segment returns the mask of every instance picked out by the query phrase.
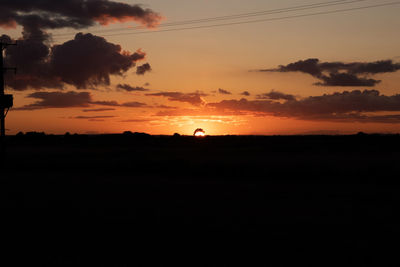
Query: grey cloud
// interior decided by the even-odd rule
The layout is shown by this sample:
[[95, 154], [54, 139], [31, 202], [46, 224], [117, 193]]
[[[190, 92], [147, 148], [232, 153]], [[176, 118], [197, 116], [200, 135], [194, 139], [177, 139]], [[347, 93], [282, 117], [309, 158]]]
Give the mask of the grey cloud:
[[326, 86], [366, 86], [371, 87], [381, 82], [379, 80], [369, 78], [368, 76], [381, 73], [391, 73], [400, 70], [400, 63], [396, 63], [391, 60], [384, 60], [373, 62], [355, 62], [351, 63], [337, 62], [321, 62], [317, 59], [312, 59], [302, 60], [286, 65], [282, 65], [274, 69], [262, 69], [261, 72], [300, 72], [309, 74], [322, 81], [315, 84]]
[[112, 108], [97, 108], [95, 109], [85, 109], [81, 111], [86, 112], [98, 112], [109, 111], [113, 111], [116, 109]]
[[191, 93], [171, 92], [162, 92], [158, 93], [146, 94], [146, 96], [154, 96], [167, 97], [169, 101], [173, 101], [190, 103], [191, 104], [195, 106], [199, 106], [205, 104], [204, 99], [203, 101], [202, 96], [206, 96], [208, 95], [200, 92]]
[[76, 116], [74, 117], [70, 117], [73, 119], [86, 119], [90, 120], [95, 119], [101, 119], [114, 118], [118, 116]]
[[26, 90], [30, 88], [37, 89], [48, 88], [61, 89], [67, 84], [72, 85], [79, 89], [88, 88], [93, 88], [99, 85], [110, 85], [110, 75], [117, 75], [121, 76], [131, 68], [135, 66], [137, 61], [145, 58], [145, 53], [139, 50], [135, 53], [123, 52], [121, 46], [108, 42], [103, 38], [95, 35], [78, 33], [73, 40], [68, 41], [62, 44], [51, 47], [48, 44], [45, 36], [43, 40], [33, 38], [27, 38], [19, 40], [17, 47], [9, 47], [6, 52], [5, 62], [7, 66], [18, 66], [18, 74], [15, 79], [8, 76], [8, 84], [16, 90]]
[[[96, 105], [115, 107], [125, 107], [134, 108], [147, 107], [146, 103], [135, 102], [131, 102], [119, 103], [116, 101], [93, 101], [90, 92], [78, 92], [70, 91], [68, 92], [35, 92], [28, 95], [27, 97], [37, 99], [39, 100], [35, 102], [21, 107], [14, 108], [14, 110], [32, 110], [52, 108], [60, 108], [89, 107]], [[98, 109], [88, 109], [82, 110], [85, 112], [90, 112], [103, 111], [114, 110], [114, 108], [102, 108]]]
[[292, 94], [287, 94], [280, 92], [272, 90], [271, 92], [262, 94], [261, 95], [257, 95], [257, 99], [262, 99], [279, 100], [294, 100], [296, 99], [295, 96], [291, 95]]
[[15, 108], [15, 110], [31, 110], [49, 108], [58, 108], [81, 107], [88, 107], [91, 101], [91, 97], [90, 93], [86, 92], [75, 92], [71, 91], [69, 92], [35, 92], [28, 95], [29, 98], [39, 99], [39, 100], [31, 104], [23, 106], [24, 107]]
[[216, 103], [211, 103], [206, 106], [215, 108], [221, 111], [227, 110], [230, 111], [238, 111], [255, 113], [259, 115], [269, 116], [289, 117], [310, 120], [329, 120], [352, 121], [370, 121], [381, 122], [386, 121], [395, 122], [399, 115], [387, 115], [383, 116], [375, 115], [367, 115], [364, 113], [379, 112], [400, 112], [400, 94], [389, 96], [381, 95], [379, 91], [375, 90], [355, 90], [350, 92], [346, 91], [341, 93], [325, 94], [321, 96], [312, 96], [299, 100], [293, 100], [282, 102], [284, 103], [270, 100], [256, 100], [250, 101], [245, 99], [237, 100], [226, 100]]
[[147, 91], [150, 90], [143, 87], [142, 87], [134, 86], [136, 87], [126, 84], [118, 84], [117, 87], [117, 89], [124, 91], [130, 92], [139, 91]]
[[80, 29], [95, 25], [97, 23], [104, 25], [115, 22], [134, 21], [138, 22], [148, 27], [154, 27], [159, 23], [162, 17], [150, 9], [146, 9], [139, 5], [132, 5], [115, 1], [103, 0], [65, 0], [61, 1], [47, 0], [3, 0], [1, 4], [2, 8], [0, 15], [0, 26], [7, 27], [11, 27], [18, 24], [30, 29], [50, 29], [69, 28]]
[[142, 65], [137, 67], [137, 69], [136, 74], [139, 75], [143, 75], [147, 72], [151, 71], [152, 69], [149, 63], [146, 63]]
[[226, 90], [219, 88], [218, 91], [218, 93], [228, 95], [232, 94], [232, 93]]
[[112, 101], [92, 101], [91, 104], [98, 105], [106, 106], [119, 107], [129, 107], [133, 108], [146, 107], [147, 105], [147, 104], [139, 102], [131, 102], [119, 103], [116, 101], [110, 100]]

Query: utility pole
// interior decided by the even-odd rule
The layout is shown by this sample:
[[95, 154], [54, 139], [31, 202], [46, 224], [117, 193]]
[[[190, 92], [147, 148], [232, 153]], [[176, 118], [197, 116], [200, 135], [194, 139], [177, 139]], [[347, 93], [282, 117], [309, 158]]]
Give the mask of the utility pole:
[[16, 73], [16, 68], [8, 68], [4, 67], [3, 58], [3, 52], [8, 46], [12, 45], [16, 45], [16, 43], [12, 44], [0, 41], [0, 45], [1, 49], [0, 54], [0, 72], [1, 70], [0, 79], [0, 132], [1, 144], [2, 148], [4, 145], [5, 133], [6, 131], [5, 126], [5, 122], [6, 110], [8, 113], [8, 111], [13, 105], [13, 96], [9, 94], [5, 94], [4, 88], [5, 86], [5, 82], [4, 75], [7, 71], [8, 70], [14, 70]]

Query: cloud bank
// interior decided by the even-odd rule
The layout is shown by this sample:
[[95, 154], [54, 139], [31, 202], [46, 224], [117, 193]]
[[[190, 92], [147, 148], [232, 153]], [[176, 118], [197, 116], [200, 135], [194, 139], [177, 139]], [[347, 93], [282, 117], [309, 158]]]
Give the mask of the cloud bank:
[[352, 91], [345, 91], [341, 93], [325, 94], [321, 96], [311, 96], [299, 100], [293, 99], [287, 99], [283, 102], [279, 102], [272, 98], [265, 100], [249, 100], [245, 99], [235, 100], [224, 100], [220, 102], [207, 104], [207, 107], [212, 107], [222, 112], [227, 111], [247, 112], [261, 116], [268, 116], [287, 117], [308, 120], [345, 121], [380, 122], [399, 123], [400, 115], [396, 114], [384, 115], [375, 115], [370, 113], [385, 112], [400, 112], [400, 94], [389, 96], [382, 95], [378, 90], [354, 90]]
[[[102, 85], [110, 85], [110, 75], [122, 75], [135, 66], [137, 61], [144, 59], [145, 55], [141, 50], [132, 53], [123, 50], [120, 45], [107, 42], [104, 38], [90, 34], [77, 33], [74, 39], [59, 45], [51, 45], [52, 37], [45, 31], [64, 28], [83, 29], [98, 24], [105, 25], [116, 22], [134, 21], [148, 27], [153, 27], [160, 23], [162, 17], [150, 9], [146, 9], [141, 6], [106, 0], [65, 0], [61, 1], [47, 0], [5, 0], [1, 2], [0, 27], [6, 28], [15, 27], [19, 24], [23, 28], [22, 37], [18, 39], [18, 47], [9, 47], [6, 52], [5, 61], [6, 66], [18, 66], [18, 75], [15, 82], [7, 74], [6, 78], [9, 86], [16, 90], [39, 89], [46, 88], [61, 89], [66, 85], [72, 85], [79, 89], [84, 88], [92, 88]], [[147, 63], [137, 68], [137, 73], [141, 75], [150, 70], [150, 65]], [[0, 39], [9, 42], [13, 41], [8, 35], [2, 35]]]

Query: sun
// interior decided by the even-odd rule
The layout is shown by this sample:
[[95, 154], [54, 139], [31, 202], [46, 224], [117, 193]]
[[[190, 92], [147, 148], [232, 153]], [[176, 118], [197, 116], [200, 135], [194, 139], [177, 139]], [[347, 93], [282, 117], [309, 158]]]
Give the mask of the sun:
[[197, 128], [194, 132], [194, 136], [199, 137], [204, 137], [205, 135], [205, 131], [203, 129], [199, 128]]

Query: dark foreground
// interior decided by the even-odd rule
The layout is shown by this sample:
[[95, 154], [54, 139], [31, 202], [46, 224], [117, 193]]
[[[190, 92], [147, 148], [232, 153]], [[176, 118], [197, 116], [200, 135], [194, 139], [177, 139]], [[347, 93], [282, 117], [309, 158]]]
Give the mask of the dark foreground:
[[400, 135], [310, 136], [270, 137], [235, 136], [198, 138], [188, 137], [155, 137], [138, 134], [91, 136], [45, 136], [31, 135], [7, 137], [6, 157], [2, 160], [0, 185], [2, 261], [11, 260], [6, 266], [48, 266], [233, 266], [398, 266], [399, 231], [399, 193]]

